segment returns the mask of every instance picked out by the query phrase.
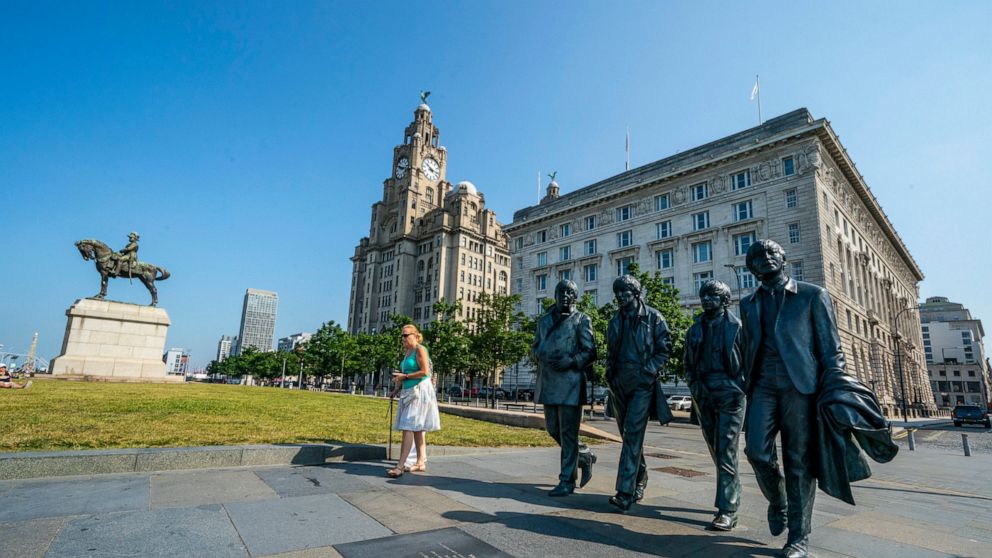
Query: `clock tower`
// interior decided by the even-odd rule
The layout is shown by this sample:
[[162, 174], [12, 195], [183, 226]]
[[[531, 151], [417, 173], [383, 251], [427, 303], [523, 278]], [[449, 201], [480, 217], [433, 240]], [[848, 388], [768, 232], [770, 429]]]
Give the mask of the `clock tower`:
[[392, 326], [391, 315], [404, 315], [423, 327], [433, 319], [433, 305], [440, 299], [461, 301], [464, 312], [457, 317], [470, 318], [477, 314], [479, 297], [483, 292], [509, 294], [509, 243], [492, 210], [485, 207], [485, 197], [469, 182], [460, 182], [455, 188], [446, 179], [447, 149], [440, 144], [439, 129], [434, 126], [431, 108], [424, 102], [415, 109], [413, 121], [405, 128], [402, 143], [394, 147], [389, 177], [383, 181], [382, 199], [372, 205], [369, 235], [361, 239], [352, 258], [353, 272], [347, 329], [352, 333], [381, 331]]

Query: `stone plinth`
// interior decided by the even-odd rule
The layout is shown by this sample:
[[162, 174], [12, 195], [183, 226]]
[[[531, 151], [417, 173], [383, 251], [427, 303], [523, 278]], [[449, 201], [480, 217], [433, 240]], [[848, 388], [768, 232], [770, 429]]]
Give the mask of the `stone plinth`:
[[68, 322], [61, 353], [51, 364], [52, 374], [56, 376], [82, 376], [86, 378], [122, 381], [184, 381], [184, 376], [166, 375], [163, 356], [168, 328], [171, 322], [166, 311], [160, 308], [119, 302], [88, 299], [79, 299], [67, 310]]

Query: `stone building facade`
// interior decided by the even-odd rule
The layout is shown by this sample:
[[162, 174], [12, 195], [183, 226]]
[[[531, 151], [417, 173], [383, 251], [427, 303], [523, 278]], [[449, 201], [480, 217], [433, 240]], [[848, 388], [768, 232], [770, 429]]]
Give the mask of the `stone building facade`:
[[690, 309], [699, 307], [698, 286], [712, 277], [732, 286], [735, 300], [752, 293], [757, 283], [744, 264], [747, 247], [758, 238], [772, 238], [785, 248], [791, 276], [826, 287], [834, 301], [849, 372], [873, 387], [887, 413], [894, 414], [905, 398], [910, 416], [936, 413], [926, 370], [918, 314], [903, 310], [914, 307], [923, 274], [826, 119], [814, 119], [806, 109], [798, 109], [752, 128], [623, 173], [563, 195], [555, 183], [538, 205], [519, 210], [506, 230], [511, 237], [513, 292], [522, 295], [525, 313], [537, 314], [542, 299], [553, 296], [553, 287], [561, 277], [569, 277], [601, 305], [612, 300], [612, 282], [633, 261], [644, 271], [656, 272], [681, 291], [683, 304]]
[[473, 317], [478, 308], [477, 300], [481, 293], [509, 294], [510, 255], [508, 239], [493, 210], [485, 208], [485, 196], [466, 180], [454, 186], [446, 180], [447, 149], [440, 143], [439, 130], [433, 123], [431, 109], [424, 103], [414, 111], [414, 120], [405, 130], [403, 143], [394, 147], [390, 177], [384, 181], [382, 199], [373, 204], [369, 235], [361, 239], [351, 259], [353, 265], [347, 329], [353, 333], [378, 331], [390, 325], [390, 316], [396, 314], [410, 316], [420, 327], [433, 320], [432, 305], [440, 299], [462, 302], [462, 319]]
[[984, 329], [981, 321], [972, 317], [970, 311], [961, 304], [952, 302], [945, 297], [929, 297], [920, 307], [920, 314], [924, 349], [929, 378], [936, 403], [942, 409], [949, 410], [958, 405], [977, 405], [984, 408], [989, 408], [989, 390], [992, 379], [983, 343]]

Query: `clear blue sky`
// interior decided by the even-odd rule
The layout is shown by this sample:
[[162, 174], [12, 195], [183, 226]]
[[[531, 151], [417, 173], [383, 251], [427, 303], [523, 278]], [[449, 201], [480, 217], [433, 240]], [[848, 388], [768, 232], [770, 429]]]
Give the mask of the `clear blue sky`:
[[[121, 248], [130, 230], [141, 232], [141, 259], [169, 268], [173, 278], [160, 284], [161, 303], [173, 320], [167, 345], [189, 348], [196, 366], [212, 359], [221, 334], [237, 335], [243, 292], [249, 287], [274, 290], [281, 296], [276, 336], [314, 330], [327, 320], [346, 320], [352, 247], [367, 233], [371, 207], [390, 172], [391, 154], [417, 105], [419, 89], [430, 89], [435, 122], [449, 151], [448, 180], [473, 180], [504, 223], [536, 198], [536, 172], [556, 170], [564, 193], [624, 170], [624, 127], [631, 126], [632, 165], [643, 164], [756, 124], [756, 107], [748, 98], [756, 74], [760, 74], [765, 118], [803, 106], [831, 123], [927, 276], [921, 295], [944, 295], [965, 304], [991, 326], [989, 204], [992, 68], [992, 2], [683, 2], [274, 2], [61, 3], [7, 1], [0, 8], [0, 241], [8, 258], [0, 270], [0, 344], [23, 353], [38, 330], [42, 357], [57, 357], [65, 327], [65, 310], [74, 300], [98, 292], [98, 275], [73, 247], [74, 240], [95, 237]], [[145, 288], [118, 280], [110, 284], [111, 298], [147, 302]]]

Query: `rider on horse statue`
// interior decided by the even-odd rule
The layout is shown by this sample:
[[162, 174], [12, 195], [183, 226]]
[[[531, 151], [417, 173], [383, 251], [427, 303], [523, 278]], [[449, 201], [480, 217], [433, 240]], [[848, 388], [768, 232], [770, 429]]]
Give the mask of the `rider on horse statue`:
[[127, 269], [127, 276], [130, 277], [134, 268], [137, 263], [138, 244], [139, 236], [137, 232], [132, 232], [128, 235], [129, 243], [115, 255], [115, 260], [116, 266], [113, 274], [119, 277], [123, 275], [124, 268], [126, 263]]

